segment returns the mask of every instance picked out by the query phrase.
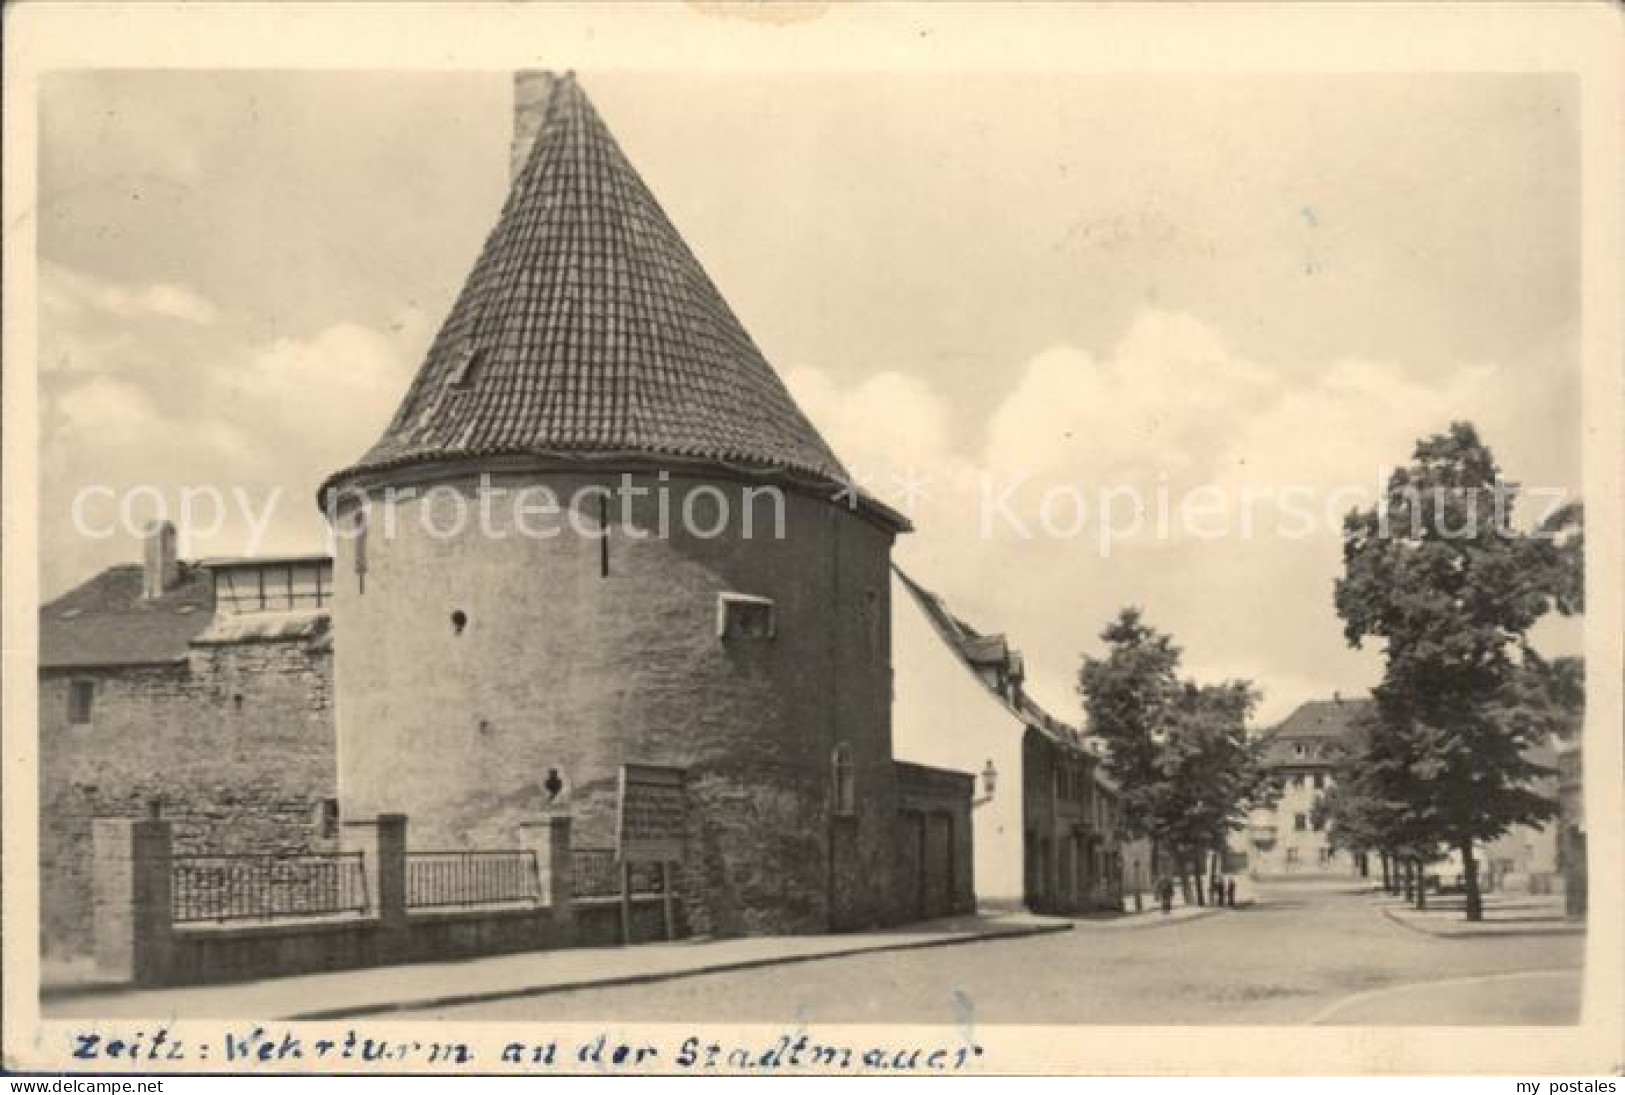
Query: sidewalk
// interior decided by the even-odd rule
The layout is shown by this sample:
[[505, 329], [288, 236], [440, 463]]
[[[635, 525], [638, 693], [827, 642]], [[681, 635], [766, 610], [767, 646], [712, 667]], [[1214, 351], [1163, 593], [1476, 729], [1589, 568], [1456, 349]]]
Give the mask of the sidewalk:
[[794, 963], [859, 954], [1018, 938], [1071, 930], [1072, 921], [1022, 914], [949, 918], [864, 934], [749, 938], [542, 951], [453, 962], [383, 967], [230, 984], [162, 989], [83, 992], [41, 1001], [45, 1019], [334, 1019], [602, 987], [650, 983], [716, 972]]
[[1396, 923], [1411, 930], [1442, 938], [1571, 934], [1584, 934], [1585, 921], [1566, 918], [1562, 896], [1495, 893], [1483, 896], [1484, 919], [1478, 923], [1465, 921], [1465, 899], [1460, 895], [1429, 895], [1426, 911], [1415, 910], [1402, 898], [1381, 894], [1377, 903], [1383, 914]]

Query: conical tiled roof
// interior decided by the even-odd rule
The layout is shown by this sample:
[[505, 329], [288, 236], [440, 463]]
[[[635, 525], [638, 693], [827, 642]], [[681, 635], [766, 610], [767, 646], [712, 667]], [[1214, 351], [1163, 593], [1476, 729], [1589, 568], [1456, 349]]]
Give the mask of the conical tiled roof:
[[549, 80], [538, 133], [496, 225], [404, 400], [383, 435], [357, 464], [334, 478], [422, 462], [499, 455], [676, 457], [840, 485], [849, 478], [839, 461], [795, 403], [625, 156], [574, 77]]

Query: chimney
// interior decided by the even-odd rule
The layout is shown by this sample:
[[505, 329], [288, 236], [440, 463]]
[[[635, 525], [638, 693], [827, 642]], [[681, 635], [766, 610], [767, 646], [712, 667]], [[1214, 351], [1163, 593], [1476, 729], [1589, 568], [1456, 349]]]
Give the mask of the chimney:
[[143, 598], [150, 599], [160, 597], [177, 585], [179, 578], [179, 568], [176, 549], [176, 530], [174, 525], [167, 521], [148, 523], [143, 536], [144, 553]]
[[510, 185], [517, 180], [525, 165], [542, 126], [553, 91], [559, 79], [553, 73], [542, 70], [519, 70], [514, 76], [514, 115], [512, 141], [510, 155]]

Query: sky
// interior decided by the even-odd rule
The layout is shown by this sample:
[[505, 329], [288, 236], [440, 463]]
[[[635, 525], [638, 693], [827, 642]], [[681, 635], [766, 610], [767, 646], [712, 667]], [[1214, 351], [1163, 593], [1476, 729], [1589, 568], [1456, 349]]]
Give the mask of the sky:
[[[1340, 562], [1337, 518], [1375, 484], [1422, 437], [1463, 418], [1476, 423], [1510, 479], [1540, 490], [1580, 492], [1578, 126], [1576, 86], [1565, 76], [723, 75], [583, 70], [580, 80], [618, 140], [758, 344], [844, 462], [917, 524], [897, 545], [897, 562], [981, 630], [1006, 632], [1026, 656], [1032, 690], [1062, 718], [1078, 718], [1074, 674], [1113, 614], [1132, 603], [1183, 647], [1185, 672], [1205, 681], [1244, 676], [1262, 688], [1264, 725], [1307, 698], [1362, 692], [1378, 679], [1378, 652], [1349, 650], [1331, 601]], [[192, 486], [237, 491], [249, 509], [182, 530], [188, 557], [324, 549], [316, 486], [369, 447], [394, 409], [496, 216], [506, 189], [511, 87], [509, 73], [111, 71], [54, 73], [42, 84], [39, 158], [41, 591], [49, 597], [140, 551], [131, 537], [76, 532], [74, 500], [100, 532], [125, 498], [133, 521]], [[1197, 488], [1266, 498], [1258, 528], [1214, 536], [1186, 528], [1101, 542], [1101, 490], [1182, 499]], [[1304, 535], [1279, 535], [1267, 500], [1291, 486], [1329, 513]], [[1578, 649], [1572, 625], [1542, 628], [1550, 649]]]

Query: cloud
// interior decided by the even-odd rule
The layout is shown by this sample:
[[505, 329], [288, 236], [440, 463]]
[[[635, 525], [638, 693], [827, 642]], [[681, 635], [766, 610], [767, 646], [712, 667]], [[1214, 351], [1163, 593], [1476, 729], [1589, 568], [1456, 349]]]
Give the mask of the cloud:
[[342, 322], [300, 338], [282, 338], [247, 351], [238, 365], [217, 371], [217, 397], [228, 414], [257, 421], [260, 432], [289, 463], [302, 468], [321, 465], [321, 476], [358, 457], [376, 438], [407, 388], [415, 362], [404, 354], [400, 339], [354, 322]]
[[129, 381], [105, 377], [97, 377], [66, 390], [55, 401], [59, 431], [71, 437], [115, 446], [150, 439], [161, 418], [157, 409], [144, 391]]
[[1060, 344], [1041, 353], [1018, 370], [1021, 380], [991, 416], [984, 459], [989, 468], [1007, 475], [1058, 476], [1070, 481], [1144, 479], [1159, 473], [1202, 473], [1216, 444], [1231, 428], [1236, 416], [1257, 403], [1269, 389], [1270, 373], [1230, 352], [1218, 332], [1190, 315], [1159, 310], [1142, 310], [1109, 356], [1098, 360], [1085, 350]]
[[216, 305], [201, 294], [183, 285], [162, 283], [132, 286], [78, 271], [56, 263], [42, 262], [40, 266], [40, 302], [43, 314], [54, 322], [83, 324], [109, 319], [126, 320], [168, 320], [205, 326], [215, 324], [221, 317]]
[[1480, 366], [1453, 369], [1432, 385], [1417, 382], [1396, 365], [1350, 358], [1330, 364], [1312, 383], [1302, 387], [1276, 386], [1269, 400], [1234, 425], [1217, 460], [1227, 479], [1257, 483], [1304, 484], [1327, 490], [1343, 484], [1373, 485], [1380, 473], [1407, 459], [1417, 438], [1446, 430], [1453, 420], [1497, 415], [1500, 402], [1488, 381], [1492, 370]]
[[830, 439], [848, 470], [868, 491], [886, 500], [896, 502], [898, 479], [913, 474], [928, 474], [938, 482], [969, 471], [962, 452], [957, 451], [953, 412], [947, 400], [921, 379], [891, 370], [873, 374], [849, 389], [840, 388], [825, 372], [811, 367], [788, 370], [784, 379], [797, 403]]
[[[845, 388], [811, 367], [790, 374], [791, 389], [841, 457], [883, 483], [912, 464], [932, 474], [931, 494], [910, 512], [918, 531], [898, 542], [898, 561], [981, 628], [1007, 631], [1027, 655], [1030, 685], [1062, 717], [1078, 718], [1073, 682], [1078, 654], [1097, 647], [1096, 634], [1120, 607], [1136, 603], [1186, 648], [1187, 671], [1206, 676], [1246, 675], [1266, 690], [1259, 718], [1272, 722], [1292, 704], [1316, 694], [1356, 693], [1376, 679], [1372, 654], [1347, 649], [1331, 600], [1340, 561], [1341, 514], [1374, 496], [1381, 473], [1408, 458], [1415, 441], [1461, 417], [1480, 422], [1515, 423], [1508, 401], [1490, 365], [1462, 366], [1424, 382], [1398, 363], [1353, 359], [1287, 369], [1237, 355], [1216, 327], [1191, 314], [1142, 310], [1106, 353], [1057, 343], [1009, 371], [1017, 380], [979, 428], [959, 428], [949, 402], [923, 379], [885, 371]], [[1102, 488], [1133, 487], [1150, 506], [1160, 488], [1172, 500], [1174, 519], [1162, 536], [1149, 515], [1139, 533], [1100, 549], [1098, 509], [1084, 508], [1080, 534], [1065, 535], [1071, 519], [1044, 526], [1040, 501], [1064, 488], [1095, 504]], [[1198, 488], [1217, 492], [1227, 506], [1222, 536], [1198, 535], [1178, 521], [1179, 501]], [[1026, 534], [995, 525], [992, 542], [982, 536], [989, 484], [1021, 484], [1012, 504]], [[1270, 493], [1289, 487], [1305, 490], [1313, 503], [1313, 526], [1290, 535]], [[1489, 441], [1520, 452], [1526, 443], [1511, 427]], [[1242, 529], [1243, 504], [1252, 506], [1250, 532]]]
[[135, 298], [135, 305], [138, 311], [192, 323], [207, 325], [216, 322], [220, 313], [212, 302], [186, 287], [169, 284], [154, 284], [140, 291]]
[[[253, 525], [237, 510], [206, 535], [183, 535], [183, 550], [195, 555], [229, 555], [254, 550], [316, 550], [324, 541], [324, 529], [314, 501], [317, 484], [370, 447], [406, 387], [429, 330], [421, 310], [407, 309], [380, 329], [346, 320], [297, 336], [246, 342], [205, 298], [177, 285], [153, 285], [139, 291], [57, 265], [42, 279], [40, 419], [41, 433], [42, 527], [50, 529], [41, 574], [47, 591], [58, 590], [101, 567], [133, 557], [131, 543], [76, 535], [70, 509], [88, 486], [142, 498], [149, 510], [156, 494], [172, 506], [186, 489], [207, 488], [250, 500], [256, 511], [273, 504], [270, 539], [252, 543]], [[141, 319], [162, 319], [162, 328], [140, 328]]]

